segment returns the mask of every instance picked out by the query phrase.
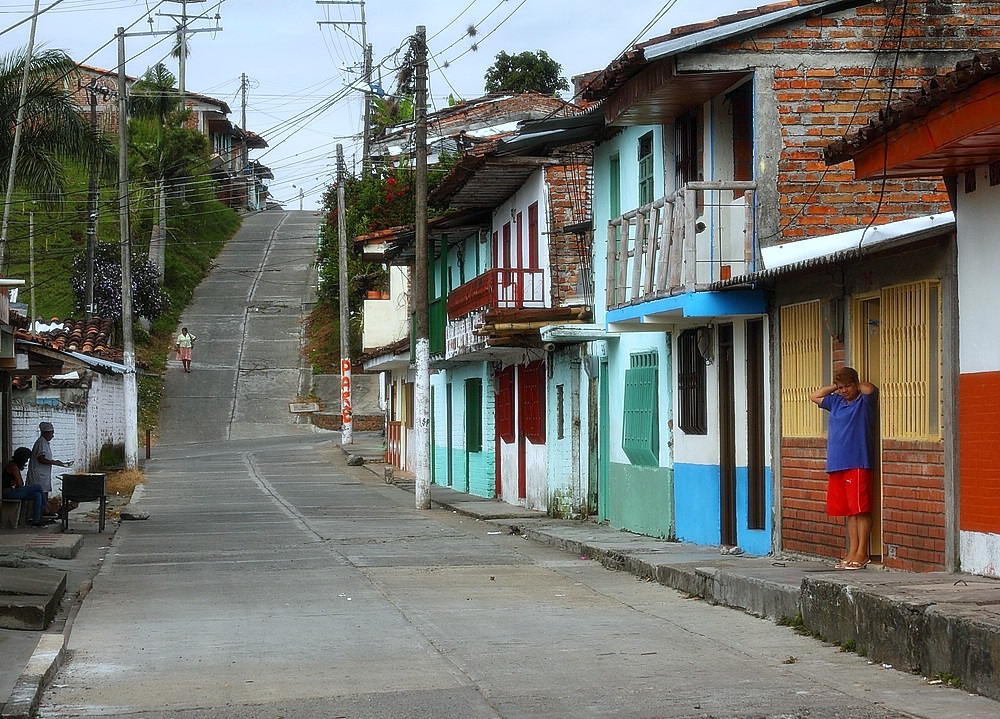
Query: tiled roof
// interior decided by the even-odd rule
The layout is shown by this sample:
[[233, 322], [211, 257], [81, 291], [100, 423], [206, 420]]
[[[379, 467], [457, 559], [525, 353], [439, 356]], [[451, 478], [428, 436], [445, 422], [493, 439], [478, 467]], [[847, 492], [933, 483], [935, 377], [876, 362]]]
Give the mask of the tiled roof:
[[35, 324], [39, 331], [32, 332], [27, 324], [19, 324], [15, 332], [15, 338], [33, 341], [52, 349], [67, 352], [76, 352], [115, 362], [121, 362], [123, 358], [123, 350], [112, 345], [112, 334], [114, 330], [114, 324], [110, 319], [96, 318], [89, 321], [78, 319], [65, 319], [53, 318], [48, 322], [36, 320]]
[[[15, 328], [15, 340], [23, 340], [36, 343], [50, 349], [62, 352], [74, 352], [119, 364], [123, 362], [123, 350], [112, 345], [113, 321], [101, 317], [90, 320], [52, 318], [49, 322], [39, 319], [32, 323], [19, 314], [12, 312], [12, 324]], [[37, 381], [38, 388], [71, 388], [81, 386], [81, 379], [70, 377], [55, 379], [51, 376], [39, 375]], [[26, 389], [31, 386], [31, 377], [14, 373], [12, 380], [15, 389]], [[37, 330], [30, 331], [33, 324]]]

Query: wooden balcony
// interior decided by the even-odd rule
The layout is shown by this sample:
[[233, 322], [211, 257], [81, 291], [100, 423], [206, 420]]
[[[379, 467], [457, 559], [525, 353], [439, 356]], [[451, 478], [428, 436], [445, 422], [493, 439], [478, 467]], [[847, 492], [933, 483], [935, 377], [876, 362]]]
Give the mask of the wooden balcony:
[[450, 292], [447, 301], [447, 313], [449, 322], [479, 310], [545, 308], [545, 282], [544, 271], [540, 269], [525, 269], [498, 268], [489, 270]]
[[607, 289], [607, 308], [612, 309], [685, 292], [693, 292], [714, 282], [750, 272], [759, 266], [755, 242], [755, 182], [738, 181], [691, 182], [672, 195], [665, 197], [611, 220], [608, 226]]

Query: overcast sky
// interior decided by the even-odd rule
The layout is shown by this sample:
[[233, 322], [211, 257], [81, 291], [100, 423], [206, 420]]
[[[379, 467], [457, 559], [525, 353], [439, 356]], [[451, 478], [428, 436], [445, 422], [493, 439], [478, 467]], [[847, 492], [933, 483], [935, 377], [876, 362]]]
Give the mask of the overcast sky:
[[[634, 42], [664, 34], [674, 27], [714, 18], [765, 2], [750, 0], [369, 0], [363, 4], [366, 25], [354, 24], [319, 24], [326, 21], [361, 22], [362, 3], [297, 0], [188, 0], [186, 14], [205, 18], [190, 21], [190, 29], [221, 28], [218, 32], [201, 31], [190, 34], [190, 55], [186, 64], [186, 89], [226, 101], [232, 109], [231, 121], [241, 123], [241, 74], [248, 75], [247, 129], [262, 135], [271, 147], [250, 154], [274, 170], [271, 194], [290, 208], [298, 208], [301, 190], [305, 209], [316, 208], [334, 173], [336, 145], [342, 142], [349, 166], [359, 161], [362, 99], [359, 88], [363, 39], [372, 44], [376, 79], [390, 92], [406, 41], [419, 24], [426, 27], [430, 55], [431, 110], [447, 106], [448, 96], [469, 100], [484, 94], [484, 74], [499, 52], [545, 51], [562, 66], [564, 77], [604, 68]], [[136, 77], [161, 60], [177, 75], [177, 61], [169, 57], [170, 37], [138, 34], [171, 29], [183, 9], [179, 0], [41, 0], [40, 10], [56, 4], [39, 18], [35, 45], [66, 50], [74, 60], [107, 69], [117, 68], [116, 29], [126, 27], [126, 73]], [[0, 0], [0, 31], [31, 15], [34, 0]], [[0, 52], [28, 43], [28, 23], [0, 36]]]

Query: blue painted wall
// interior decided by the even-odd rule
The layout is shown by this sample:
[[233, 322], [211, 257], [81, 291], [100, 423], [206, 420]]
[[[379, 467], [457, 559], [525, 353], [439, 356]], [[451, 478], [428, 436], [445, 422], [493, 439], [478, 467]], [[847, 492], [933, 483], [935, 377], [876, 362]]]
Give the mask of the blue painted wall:
[[[676, 539], [704, 545], [719, 545], [721, 532], [720, 511], [720, 469], [718, 465], [704, 465], [679, 463], [674, 466], [674, 486], [676, 514]], [[764, 529], [752, 530], [747, 528], [748, 486], [747, 467], [738, 467], [736, 472], [737, 544], [747, 553], [766, 556], [771, 550], [772, 522], [771, 512], [766, 513]], [[765, 507], [772, 507], [772, 474], [769, 466], [765, 471]]]

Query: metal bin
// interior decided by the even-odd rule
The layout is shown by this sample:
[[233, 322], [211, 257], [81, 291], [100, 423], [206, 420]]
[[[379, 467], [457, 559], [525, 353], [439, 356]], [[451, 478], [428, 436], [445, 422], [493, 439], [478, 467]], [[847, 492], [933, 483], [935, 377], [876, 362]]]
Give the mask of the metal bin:
[[103, 532], [105, 528], [106, 496], [106, 473], [82, 473], [80, 474], [65, 474], [61, 476], [62, 484], [62, 503], [61, 510], [62, 530], [66, 531], [68, 527], [68, 502], [90, 502], [99, 501], [100, 505], [99, 524], [99, 531]]

